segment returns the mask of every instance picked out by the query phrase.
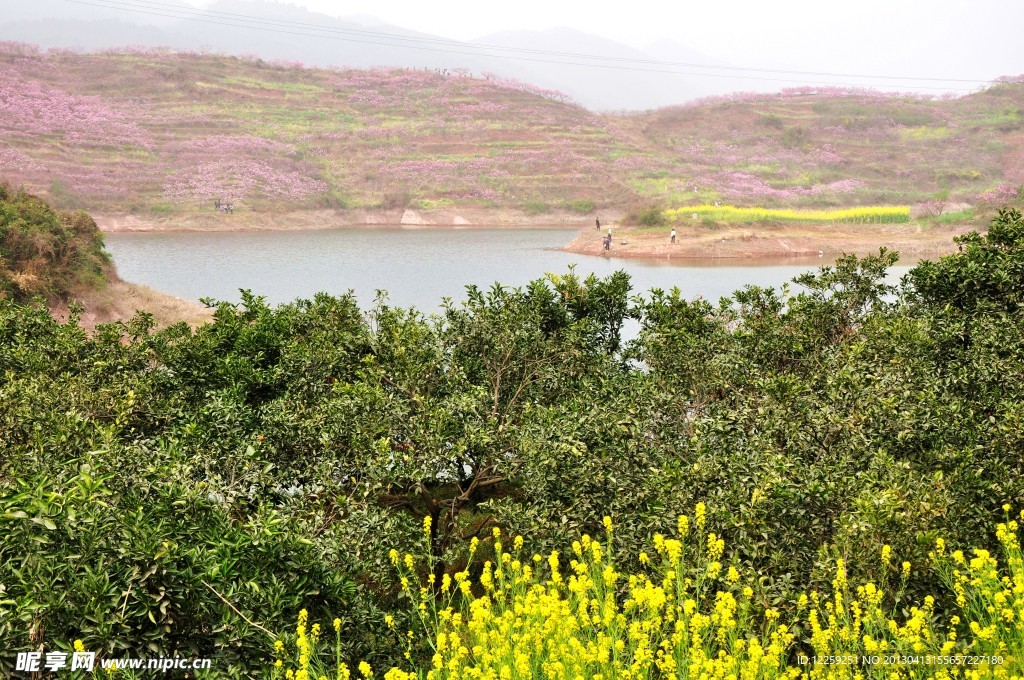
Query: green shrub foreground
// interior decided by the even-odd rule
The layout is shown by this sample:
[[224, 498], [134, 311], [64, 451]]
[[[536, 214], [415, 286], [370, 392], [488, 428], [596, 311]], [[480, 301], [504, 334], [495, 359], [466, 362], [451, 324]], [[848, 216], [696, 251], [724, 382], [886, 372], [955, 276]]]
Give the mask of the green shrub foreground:
[[[605, 548], [619, 574], [658, 574], [640, 558], [656, 534], [672, 535], [680, 511], [706, 503], [705, 530], [725, 541], [718, 562], [750, 578], [758, 612], [774, 610], [787, 622], [799, 619], [801, 593], [830, 591], [839, 558], [849, 583], [875, 583], [902, 627], [930, 595], [933, 630], [945, 630], [958, 609], [957, 593], [928, 560], [940, 537], [949, 551], [999, 548], [993, 532], [1005, 505], [1024, 506], [1024, 364], [1024, 219], [1004, 210], [985, 234], [961, 237], [961, 253], [917, 265], [897, 287], [884, 281], [895, 254], [845, 259], [799, 279], [793, 292], [747, 287], [717, 304], [668, 290], [633, 297], [623, 272], [604, 278], [551, 275], [520, 289], [474, 289], [434, 318], [379, 303], [365, 314], [351, 297], [323, 296], [274, 308], [247, 294], [240, 305], [219, 304], [213, 322], [192, 331], [183, 324], [156, 332], [146, 314], [88, 335], [73, 323], [59, 324], [41, 306], [0, 300], [0, 643], [0, 671], [10, 674], [16, 650], [70, 651], [75, 640], [104, 657], [190, 655], [214, 658], [213, 678], [271, 674], [275, 657], [271, 635], [293, 629], [300, 609], [313, 621], [339, 621], [338, 656], [352, 667], [362, 660], [377, 669], [431, 665], [431, 641], [390, 560], [390, 551], [430, 556], [407, 573], [413, 598], [462, 572], [479, 585], [485, 562], [499, 560], [493, 528], [526, 537], [533, 552], [568, 555], [581, 534], [602, 535], [605, 515], [615, 518], [615, 542]], [[808, 630], [786, 646], [787, 659], [813, 650]], [[884, 547], [913, 566], [906, 574], [879, 559]], [[637, 339], [623, 342], [622, 326], [639, 323]]]

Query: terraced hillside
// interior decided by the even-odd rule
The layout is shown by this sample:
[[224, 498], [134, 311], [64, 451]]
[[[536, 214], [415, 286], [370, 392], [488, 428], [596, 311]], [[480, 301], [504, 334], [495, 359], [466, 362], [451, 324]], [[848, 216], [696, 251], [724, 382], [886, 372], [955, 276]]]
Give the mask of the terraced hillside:
[[480, 74], [401, 70], [326, 70], [219, 55], [130, 50], [91, 54], [40, 50], [6, 42], [0, 50], [0, 177], [45, 196], [58, 205], [109, 214], [174, 215], [212, 211], [216, 200], [231, 202], [238, 211], [279, 212], [321, 208], [501, 208], [537, 215], [560, 209], [588, 213], [595, 209], [635, 210], [649, 205], [673, 206], [721, 201], [744, 206], [819, 207], [882, 204], [975, 203], [1012, 197], [1024, 177], [1021, 150], [1024, 84], [1010, 81], [960, 99], [932, 99], [843, 91], [792, 91], [777, 95], [738, 95], [640, 114], [596, 115], [556, 92]]
[[638, 192], [677, 203], [713, 199], [744, 204], [806, 205], [810, 206], [915, 203], [937, 200], [973, 203], [979, 200], [1004, 201], [1024, 178], [1021, 145], [1024, 140], [1024, 88], [1019, 79], [1009, 79], [984, 91], [956, 99], [885, 95], [880, 92], [796, 89], [777, 95], [738, 95], [705, 100], [637, 116], [636, 125], [652, 152], [675, 161], [664, 177], [643, 176], [635, 185]]

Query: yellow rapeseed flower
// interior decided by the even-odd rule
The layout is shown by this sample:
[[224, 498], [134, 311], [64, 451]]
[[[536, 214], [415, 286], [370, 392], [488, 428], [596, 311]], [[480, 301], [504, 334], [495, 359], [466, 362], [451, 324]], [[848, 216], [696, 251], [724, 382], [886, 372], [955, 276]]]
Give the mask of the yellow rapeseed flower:
[[664, 211], [663, 215], [670, 221], [678, 221], [689, 218], [694, 214], [721, 222], [752, 222], [777, 221], [815, 223], [845, 222], [862, 223], [904, 223], [910, 220], [910, 209], [906, 206], [869, 206], [845, 209], [825, 210], [803, 210], [756, 208], [745, 208], [730, 206], [699, 205], [676, 208]]

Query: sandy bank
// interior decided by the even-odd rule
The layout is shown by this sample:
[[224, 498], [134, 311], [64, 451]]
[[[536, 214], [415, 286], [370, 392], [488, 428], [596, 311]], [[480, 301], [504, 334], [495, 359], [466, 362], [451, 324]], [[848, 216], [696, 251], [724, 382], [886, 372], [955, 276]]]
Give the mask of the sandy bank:
[[[151, 313], [159, 329], [184, 321], [194, 328], [211, 320], [214, 311], [196, 302], [165, 294], [145, 286], [126, 282], [114, 278], [100, 288], [79, 290], [73, 293], [69, 298], [85, 309], [79, 314], [79, 325], [91, 332], [99, 324], [129, 320], [140, 310]], [[71, 316], [68, 303], [61, 303], [50, 308], [51, 315], [63, 323]]]
[[[416, 210], [412, 209], [380, 210], [361, 209], [349, 210], [315, 210], [278, 213], [264, 213], [241, 211], [229, 214], [210, 211], [160, 216], [129, 214], [112, 215], [94, 214], [94, 219], [101, 230], [108, 232], [151, 231], [280, 231], [325, 229], [354, 226], [411, 229], [429, 227], [470, 228], [545, 228], [578, 229], [593, 225], [595, 216], [566, 212], [555, 212], [539, 215], [529, 215], [517, 210], [478, 208], [467, 208], [455, 210]], [[622, 213], [609, 211], [608, 215], [601, 214], [602, 222], [620, 219]]]
[[613, 243], [611, 250], [605, 251], [601, 242], [606, 230], [585, 229], [564, 249], [570, 252], [589, 255], [652, 259], [723, 258], [751, 259], [819, 256], [833, 256], [844, 253], [866, 254], [876, 252], [882, 246], [898, 251], [906, 258], [932, 257], [953, 252], [957, 249], [952, 237], [976, 229], [969, 225], [926, 227], [911, 223], [900, 225], [786, 225], [677, 228], [676, 244], [670, 244], [670, 227], [651, 228], [621, 227], [612, 225]]

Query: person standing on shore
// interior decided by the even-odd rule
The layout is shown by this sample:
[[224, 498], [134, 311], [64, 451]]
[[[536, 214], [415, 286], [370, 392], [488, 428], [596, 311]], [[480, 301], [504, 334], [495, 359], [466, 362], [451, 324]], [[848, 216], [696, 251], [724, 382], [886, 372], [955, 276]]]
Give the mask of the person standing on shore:
[[670, 243], [675, 244], [676, 240], [676, 231], [673, 227], [670, 233]]
[[600, 220], [598, 216], [595, 221], [595, 229], [599, 231], [601, 227]]
[[609, 250], [612, 242], [612, 237], [609, 228], [609, 233], [605, 236], [603, 238], [604, 250]]

